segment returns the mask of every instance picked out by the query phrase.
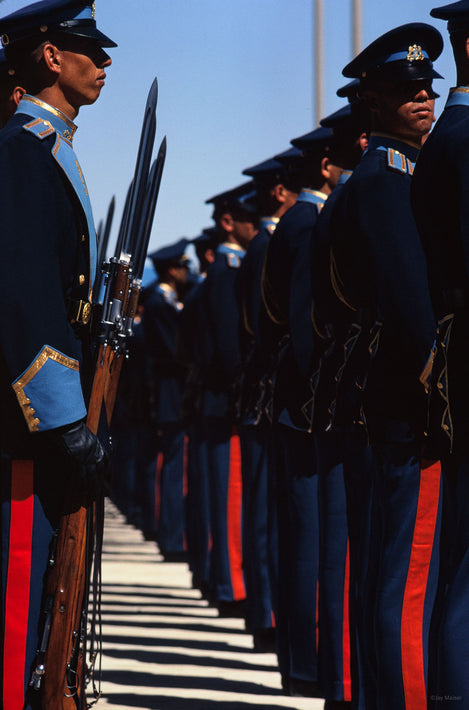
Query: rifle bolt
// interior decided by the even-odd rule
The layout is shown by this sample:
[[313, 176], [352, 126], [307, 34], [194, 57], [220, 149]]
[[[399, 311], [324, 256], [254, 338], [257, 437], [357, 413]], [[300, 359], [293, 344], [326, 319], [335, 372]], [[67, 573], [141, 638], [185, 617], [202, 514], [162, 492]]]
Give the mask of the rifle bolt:
[[66, 612], [65, 611], [65, 605], [63, 604], [61, 604], [59, 608], [59, 611], [62, 613]]

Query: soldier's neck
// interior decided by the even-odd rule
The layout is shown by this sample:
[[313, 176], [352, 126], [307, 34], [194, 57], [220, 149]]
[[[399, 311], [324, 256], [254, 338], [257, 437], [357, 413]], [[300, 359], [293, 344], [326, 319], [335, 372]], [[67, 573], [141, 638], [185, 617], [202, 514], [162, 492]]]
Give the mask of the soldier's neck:
[[78, 114], [78, 108], [72, 106], [66, 98], [60, 88], [55, 85], [45, 88], [35, 95], [37, 98], [62, 112], [66, 116], [73, 121]]

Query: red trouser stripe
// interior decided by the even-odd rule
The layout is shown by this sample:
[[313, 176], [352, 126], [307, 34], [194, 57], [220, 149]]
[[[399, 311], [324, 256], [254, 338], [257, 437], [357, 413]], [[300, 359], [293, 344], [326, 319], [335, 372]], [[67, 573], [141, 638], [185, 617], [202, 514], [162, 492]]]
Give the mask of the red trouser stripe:
[[351, 701], [352, 697], [351, 682], [351, 653], [350, 630], [349, 614], [350, 596], [350, 567], [349, 544], [349, 540], [347, 540], [347, 546], [345, 570], [344, 583], [343, 616], [343, 637], [342, 641], [343, 655], [343, 677], [344, 701]]
[[162, 452], [158, 452], [157, 457], [155, 475], [155, 492], [154, 515], [154, 523], [157, 530], [160, 518], [161, 504], [161, 475], [163, 466], [164, 458]]
[[12, 461], [10, 536], [9, 541], [9, 554], [5, 606], [3, 710], [21, 710], [24, 705], [24, 675], [28, 620], [33, 519], [33, 461]]
[[427, 706], [423, 643], [423, 615], [428, 575], [432, 555], [439, 500], [441, 469], [440, 462], [428, 462], [422, 461], [419, 497], [409, 565], [404, 595], [401, 624], [401, 641], [402, 667], [405, 707], [414, 710], [426, 710]]
[[244, 582], [242, 559], [242, 492], [241, 459], [240, 441], [235, 429], [232, 435], [230, 445], [230, 466], [228, 486], [227, 509], [227, 522], [228, 550], [231, 579], [234, 600], [240, 600], [246, 597]]

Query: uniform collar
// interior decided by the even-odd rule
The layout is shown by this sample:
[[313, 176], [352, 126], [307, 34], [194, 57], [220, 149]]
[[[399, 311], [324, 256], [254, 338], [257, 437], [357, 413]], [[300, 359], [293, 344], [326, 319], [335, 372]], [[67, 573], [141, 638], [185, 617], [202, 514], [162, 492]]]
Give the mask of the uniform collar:
[[260, 220], [259, 228], [264, 228], [271, 236], [273, 234], [280, 220], [278, 217], [262, 217]]
[[342, 185], [346, 183], [353, 173], [353, 172], [354, 171], [350, 170], [343, 169], [338, 179], [337, 186]]
[[444, 108], [449, 108], [456, 105], [461, 106], [469, 106], [469, 87], [463, 86], [458, 87], [454, 87], [450, 89], [448, 98]]
[[64, 114], [59, 110], [35, 97], [25, 94], [22, 98], [15, 113], [24, 114], [31, 117], [42, 119], [46, 122], [68, 143], [72, 145], [77, 126]]
[[328, 195], [320, 191], [309, 188], [302, 188], [298, 196], [297, 201], [300, 202], [310, 202], [316, 204], [323, 205], [327, 199]]
[[373, 131], [372, 131], [370, 136], [367, 150], [365, 153], [371, 150], [386, 150], [389, 148], [403, 154], [413, 162], [416, 161], [420, 151], [420, 146], [415, 143], [406, 141], [389, 134]]
[[244, 254], [245, 253], [245, 249], [238, 244], [231, 242], [222, 242], [217, 249], [217, 251], [223, 251], [223, 253], [225, 253], [229, 250], [240, 253]]

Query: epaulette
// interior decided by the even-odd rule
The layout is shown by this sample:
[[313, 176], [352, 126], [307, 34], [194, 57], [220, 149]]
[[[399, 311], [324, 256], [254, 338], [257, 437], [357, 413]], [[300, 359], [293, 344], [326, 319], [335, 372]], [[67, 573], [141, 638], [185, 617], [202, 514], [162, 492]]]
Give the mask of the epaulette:
[[31, 133], [41, 140], [42, 140], [48, 136], [53, 134], [56, 132], [50, 122], [41, 118], [37, 118], [30, 122], [23, 125], [23, 129]]
[[389, 147], [387, 150], [387, 167], [392, 170], [399, 173], [413, 175], [414, 169], [414, 164], [404, 155], [398, 151]]
[[241, 260], [238, 255], [235, 254], [231, 252], [227, 253], [226, 255], [228, 267], [235, 269], [239, 268], [241, 264]]

